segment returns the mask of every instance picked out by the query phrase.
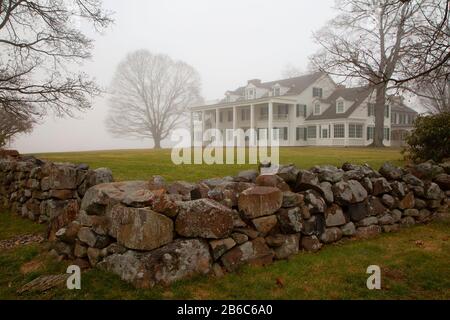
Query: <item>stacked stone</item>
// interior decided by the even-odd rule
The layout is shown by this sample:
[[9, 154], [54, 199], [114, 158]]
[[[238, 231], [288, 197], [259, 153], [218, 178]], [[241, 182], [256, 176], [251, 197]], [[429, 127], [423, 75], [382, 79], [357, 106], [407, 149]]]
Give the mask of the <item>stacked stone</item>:
[[315, 167], [310, 170], [301, 170], [292, 165], [282, 166], [275, 175], [261, 175], [256, 171], [241, 172], [238, 176], [204, 180], [196, 184], [180, 181], [168, 185], [161, 177], [154, 177], [149, 181], [126, 182], [97, 185], [87, 191], [82, 201], [78, 219], [57, 232], [59, 253], [71, 258], [87, 259], [91, 265], [117, 273], [123, 279], [141, 288], [148, 288], [158, 284], [168, 284], [194, 275], [212, 273], [219, 276], [227, 272], [232, 272], [246, 264], [263, 266], [278, 260], [288, 259], [302, 250], [314, 252], [345, 237], [367, 238], [385, 232], [393, 232], [400, 228], [430, 221], [439, 210], [448, 210], [450, 191], [450, 161], [439, 165], [430, 162], [401, 169], [387, 163], [378, 172], [366, 165], [345, 164], [340, 168], [329, 166]]
[[87, 189], [96, 184], [113, 181], [111, 171], [107, 169], [90, 170], [86, 165], [61, 164], [43, 161], [37, 159], [33, 157], [9, 157], [0, 158], [0, 205], [24, 217], [40, 223], [45, 223], [49, 225], [48, 235], [50, 239], [54, 238], [56, 231], [69, 222], [75, 219], [79, 211], [79, 204]]

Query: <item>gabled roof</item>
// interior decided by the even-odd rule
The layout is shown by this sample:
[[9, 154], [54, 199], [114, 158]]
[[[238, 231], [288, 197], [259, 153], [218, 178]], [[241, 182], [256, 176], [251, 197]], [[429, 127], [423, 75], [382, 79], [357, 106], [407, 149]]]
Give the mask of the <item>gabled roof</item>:
[[409, 113], [418, 114], [418, 112], [407, 106], [402, 102], [394, 101], [391, 108], [392, 110], [392, 112], [400, 112]]
[[[292, 78], [263, 83], [256, 85], [257, 88], [271, 89], [274, 85], [278, 84], [283, 87], [290, 88], [284, 95], [296, 95], [300, 94], [304, 91], [320, 78], [327, 74], [320, 72], [314, 73]], [[232, 94], [243, 96], [246, 86], [238, 88], [234, 91], [228, 91]]]
[[[346, 88], [342, 87], [338, 87], [332, 94], [331, 96], [326, 99], [323, 99], [320, 101], [331, 106], [321, 114], [317, 115], [312, 114], [305, 120], [318, 120], [335, 119], [348, 118], [369, 96], [373, 90], [367, 87]], [[345, 113], [336, 113], [336, 99], [342, 98], [353, 103], [347, 110]]]

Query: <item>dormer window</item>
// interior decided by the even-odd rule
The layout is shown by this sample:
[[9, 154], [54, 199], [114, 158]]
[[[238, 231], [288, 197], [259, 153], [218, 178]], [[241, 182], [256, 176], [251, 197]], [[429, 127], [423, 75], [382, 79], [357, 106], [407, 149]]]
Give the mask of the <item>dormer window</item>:
[[314, 87], [313, 90], [313, 97], [318, 98], [322, 98], [323, 96], [323, 90], [322, 88], [318, 88]]
[[273, 96], [280, 96], [281, 94], [281, 88], [278, 86], [277, 86], [273, 88]]
[[317, 102], [314, 107], [314, 115], [320, 115], [321, 113], [321, 104]]
[[344, 106], [344, 102], [342, 101], [337, 101], [336, 108], [336, 113], [341, 114], [339, 113], [344, 113], [345, 109]]
[[255, 99], [256, 91], [255, 89], [251, 88], [250, 88], [246, 90], [246, 99], [248, 100]]

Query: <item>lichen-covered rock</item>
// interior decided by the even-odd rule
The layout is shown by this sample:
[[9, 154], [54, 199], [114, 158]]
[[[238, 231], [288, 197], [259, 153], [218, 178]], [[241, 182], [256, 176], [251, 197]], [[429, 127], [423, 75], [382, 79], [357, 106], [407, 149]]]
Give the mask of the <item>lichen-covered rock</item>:
[[179, 213], [176, 219], [175, 227], [176, 231], [180, 236], [190, 238], [220, 239], [229, 237], [233, 229], [233, 211], [227, 207], [209, 199], [202, 199], [198, 200], [180, 203]]
[[413, 192], [409, 192], [403, 199], [399, 201], [398, 208], [403, 210], [408, 209], [413, 209], [415, 206], [415, 199], [414, 194]]
[[327, 228], [323, 234], [321, 236], [321, 241], [326, 244], [332, 243], [338, 241], [342, 238], [343, 234], [340, 228], [332, 227], [334, 228]]
[[273, 216], [269, 216], [253, 219], [252, 222], [255, 228], [262, 234], [267, 234], [278, 224], [278, 220], [276, 215], [271, 215]]
[[210, 241], [210, 244], [213, 255], [214, 260], [217, 260], [224, 254], [235, 246], [236, 246], [236, 242], [231, 238], [227, 238], [227, 239], [214, 240]]
[[300, 239], [300, 235], [298, 234], [294, 234], [292, 235], [288, 235], [285, 237], [285, 241], [279, 246], [274, 249], [274, 258], [277, 260], [282, 260], [287, 259], [292, 256], [298, 253], [300, 244], [299, 245]]
[[158, 284], [164, 285], [168, 285], [176, 281], [189, 278], [196, 275], [203, 275], [207, 274], [211, 271], [212, 261], [208, 245], [205, 241], [195, 239], [191, 240], [177, 240], [161, 248], [145, 253], [140, 253], [133, 251], [129, 251], [124, 254], [115, 254], [108, 257], [98, 264], [99, 268], [107, 270], [120, 276], [125, 281], [131, 283], [138, 288], [151, 288]]
[[226, 270], [230, 272], [234, 271], [244, 264], [248, 264], [252, 265], [261, 266], [266, 265], [272, 263], [274, 255], [273, 251], [269, 248], [265, 242], [264, 238], [259, 238], [245, 243], [232, 249], [223, 256], [222, 256], [221, 260]]
[[392, 191], [392, 189], [388, 181], [384, 178], [377, 178], [372, 180], [373, 186], [373, 195], [376, 196], [382, 195], [386, 193], [388, 193]]
[[309, 171], [305, 170], [301, 170], [298, 175], [295, 187], [295, 191], [297, 192], [306, 191], [311, 189], [316, 190], [319, 188], [319, 180], [317, 176], [313, 173]]
[[387, 208], [392, 209], [396, 206], [396, 202], [395, 198], [388, 194], [384, 194], [381, 199], [382, 202]]
[[312, 252], [318, 252], [322, 247], [322, 245], [320, 241], [317, 237], [318, 236], [312, 235], [314, 236], [303, 236], [301, 239], [301, 246], [305, 251]]
[[281, 209], [277, 213], [280, 228], [283, 233], [288, 234], [300, 233], [303, 229], [303, 220], [300, 208], [296, 207], [295, 208]]
[[367, 239], [378, 235], [381, 234], [382, 230], [380, 226], [376, 225], [372, 225], [370, 226], [357, 228], [355, 236], [358, 238]]
[[284, 192], [286, 191], [290, 191], [290, 187], [289, 186], [282, 178], [277, 175], [261, 175], [257, 177], [255, 182], [257, 186], [268, 187], [274, 187], [279, 189]]
[[401, 169], [394, 166], [390, 163], [384, 163], [382, 167], [380, 168], [379, 173], [383, 175], [386, 179], [393, 180], [399, 180], [403, 176], [403, 172]]
[[298, 206], [302, 204], [304, 200], [304, 196], [300, 194], [289, 191], [285, 191], [287, 192], [283, 192], [283, 196], [282, 205], [283, 208], [289, 208]]
[[356, 227], [353, 222], [350, 222], [341, 227], [341, 229], [343, 236], [345, 236], [350, 237], [355, 235], [356, 231]]
[[89, 215], [103, 215], [115, 205], [121, 202], [130, 194], [140, 190], [148, 190], [149, 185], [147, 181], [133, 181], [131, 182], [119, 182], [103, 184], [100, 184], [88, 189], [81, 203], [81, 210], [85, 211]]
[[300, 170], [293, 165], [287, 165], [285, 166], [280, 166], [278, 169], [277, 175], [283, 179], [286, 183], [290, 185], [294, 185], [296, 183], [298, 175], [300, 171]]
[[317, 191], [311, 190], [307, 190], [309, 191], [304, 192], [304, 200], [311, 214], [324, 213], [326, 209], [326, 205], [325, 201]]
[[368, 195], [365, 189], [359, 182], [354, 180], [346, 181], [341, 181], [337, 183], [333, 186], [333, 191], [335, 200], [338, 204], [343, 205], [349, 205], [362, 202], [366, 199]]
[[334, 227], [341, 226], [345, 224], [346, 224], [346, 218], [343, 212], [342, 208], [335, 204], [331, 205], [333, 206], [328, 207], [325, 213], [326, 226], [329, 227]]
[[321, 193], [327, 204], [332, 204], [334, 201], [334, 196], [332, 188], [332, 184], [329, 182], [323, 181], [325, 182], [321, 182], [319, 188], [320, 186]]
[[378, 218], [376, 217], [370, 216], [372, 217], [368, 217], [356, 223], [356, 226], [359, 227], [367, 227], [373, 225], [377, 225], [378, 223]]
[[241, 193], [238, 201], [239, 209], [247, 218], [251, 219], [260, 217], [265, 216], [272, 215], [280, 209], [282, 205], [283, 198], [283, 194], [279, 189], [271, 187], [255, 187], [246, 190]]

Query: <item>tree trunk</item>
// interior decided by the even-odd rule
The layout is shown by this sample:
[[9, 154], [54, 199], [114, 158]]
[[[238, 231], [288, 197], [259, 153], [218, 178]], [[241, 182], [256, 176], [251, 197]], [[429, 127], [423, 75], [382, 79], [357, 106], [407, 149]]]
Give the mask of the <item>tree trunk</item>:
[[154, 137], [154, 149], [161, 149], [161, 139], [158, 137]]
[[374, 140], [372, 146], [375, 147], [384, 147], [383, 141], [384, 139], [384, 127], [385, 117], [386, 95], [386, 84], [382, 83], [377, 86], [376, 89], [375, 115], [375, 121]]

